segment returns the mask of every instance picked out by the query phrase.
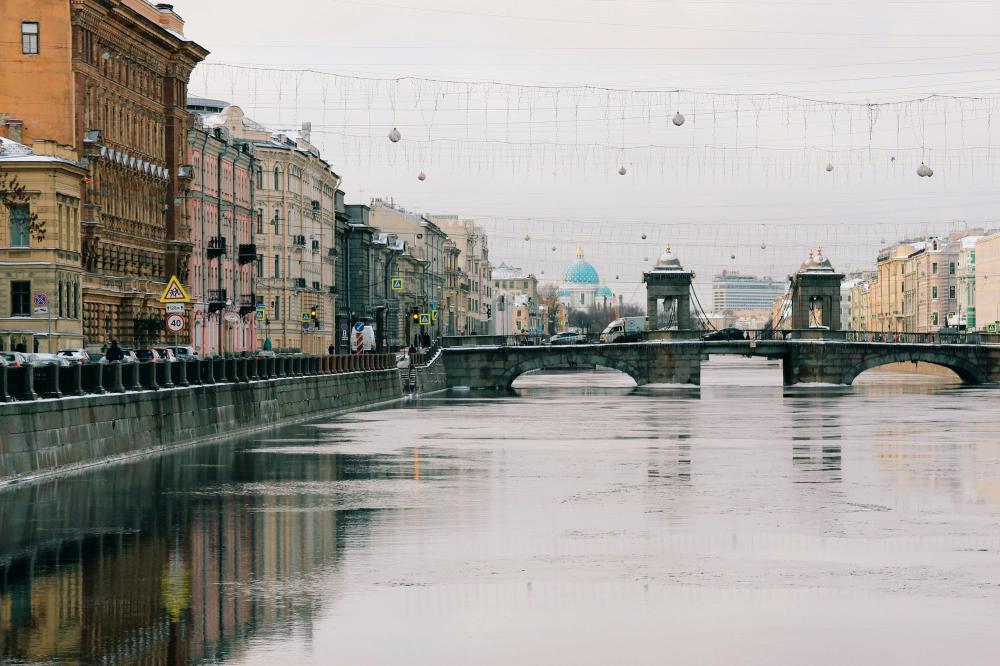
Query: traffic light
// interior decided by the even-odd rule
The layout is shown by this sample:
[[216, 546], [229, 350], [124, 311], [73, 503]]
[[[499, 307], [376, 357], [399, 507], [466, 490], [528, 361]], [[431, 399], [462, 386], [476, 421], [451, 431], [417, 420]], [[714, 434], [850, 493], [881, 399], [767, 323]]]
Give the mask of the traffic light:
[[420, 320], [419, 319], [419, 312], [418, 308], [414, 307], [412, 311], [411, 317], [415, 322]]
[[310, 310], [310, 317], [315, 329], [320, 329], [320, 320], [318, 319], [317, 306], [312, 306]]

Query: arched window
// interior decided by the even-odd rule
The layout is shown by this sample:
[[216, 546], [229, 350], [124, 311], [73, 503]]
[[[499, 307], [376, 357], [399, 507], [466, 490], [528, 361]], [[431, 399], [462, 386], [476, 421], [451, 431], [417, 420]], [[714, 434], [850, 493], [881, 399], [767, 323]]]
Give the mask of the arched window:
[[256, 172], [256, 186], [259, 190], [264, 188], [263, 180], [263, 172], [262, 167], [258, 165]]
[[280, 226], [279, 219], [280, 221], [279, 213], [279, 209], [275, 207], [274, 212], [273, 224], [274, 226], [274, 232], [276, 235], [280, 233]]
[[279, 168], [276, 164], [273, 171], [273, 190], [281, 190], [281, 173]]

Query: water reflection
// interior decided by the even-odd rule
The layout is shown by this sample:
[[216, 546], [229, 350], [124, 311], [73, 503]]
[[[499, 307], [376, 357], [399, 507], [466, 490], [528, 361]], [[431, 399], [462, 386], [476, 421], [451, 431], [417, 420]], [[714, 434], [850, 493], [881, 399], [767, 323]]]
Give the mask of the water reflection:
[[317, 496], [312, 487], [370, 477], [369, 468], [334, 456], [285, 456], [278, 465], [272, 456], [246, 454], [236, 442], [222, 448], [206, 447], [2, 494], [0, 508], [0, 654], [3, 658], [34, 662], [65, 661], [88, 663], [187, 663], [236, 657], [251, 637], [309, 627], [318, 604], [315, 581], [335, 572], [342, 541], [364, 534], [371, 512], [363, 508], [342, 511]]
[[744, 663], [752, 654], [763, 663], [837, 663], [878, 660], [912, 663], [998, 663], [1000, 654], [992, 635], [1000, 621], [1000, 431], [993, 388], [968, 389], [889, 374], [855, 387], [783, 387], [778, 365], [740, 360], [706, 364], [701, 388], [635, 388], [627, 376], [611, 372], [524, 375], [512, 393], [441, 393], [391, 409], [362, 412], [0, 493], [0, 660], [45, 663], [420, 663], [662, 663], [665, 657], [690, 663]]

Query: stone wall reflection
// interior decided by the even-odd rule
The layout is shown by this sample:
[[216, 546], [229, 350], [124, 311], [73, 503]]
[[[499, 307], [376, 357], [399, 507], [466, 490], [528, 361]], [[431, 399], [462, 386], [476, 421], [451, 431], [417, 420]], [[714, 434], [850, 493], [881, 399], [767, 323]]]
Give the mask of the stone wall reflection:
[[[301, 631], [309, 633], [318, 602], [314, 587], [319, 577], [336, 576], [338, 549], [345, 538], [367, 528], [369, 512], [302, 506], [302, 495], [257, 491], [255, 484], [334, 481], [345, 475], [337, 456], [304, 456], [291, 466], [285, 455], [280, 466], [267, 454], [243, 454], [235, 444], [220, 448], [203, 447], [175, 455], [11, 491], [0, 497], [0, 660], [118, 664], [173, 664], [207, 662], [236, 657], [250, 636]], [[273, 478], [279, 466], [281, 480]]]

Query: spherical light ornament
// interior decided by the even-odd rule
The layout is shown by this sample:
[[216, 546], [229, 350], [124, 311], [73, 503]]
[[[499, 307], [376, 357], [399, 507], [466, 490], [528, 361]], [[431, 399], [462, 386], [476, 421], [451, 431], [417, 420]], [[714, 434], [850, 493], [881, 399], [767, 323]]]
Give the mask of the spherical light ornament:
[[681, 127], [685, 122], [685, 117], [678, 111], [672, 119], [672, 123], [676, 126]]
[[615, 276], [615, 280], [619, 280], [621, 276], [617, 275]]
[[923, 161], [916, 171], [917, 175], [921, 177], [927, 177], [932, 176], [933, 172]]
[[731, 260], [735, 260], [736, 256], [735, 254], [731, 254]]
[[401, 140], [401, 134], [398, 129], [394, 127], [389, 133], [388, 137], [391, 142], [396, 143]]
[[555, 246], [551, 246], [553, 247], [551, 248], [553, 252], [557, 251], [557, 248]]
[[646, 234], [642, 234], [641, 237], [644, 240], [648, 239]]
[[761, 251], [762, 250], [765, 250], [767, 246], [765, 245], [767, 244], [762, 242], [760, 246]]
[[834, 169], [834, 165], [833, 167], [832, 163], [828, 163], [825, 168], [825, 170], [828, 172], [832, 172]]
[[524, 238], [524, 239], [526, 242], [530, 241], [530, 235], [526, 235]]
[[934, 173], [932, 169], [929, 166], [926, 173], [927, 177], [933, 177]]
[[626, 175], [627, 171], [625, 167], [623, 166], [621, 166], [618, 171], [618, 174], [623, 176]]
[[418, 173], [417, 178], [420, 181], [425, 181], [427, 177], [425, 173], [421, 171], [421, 172]]

